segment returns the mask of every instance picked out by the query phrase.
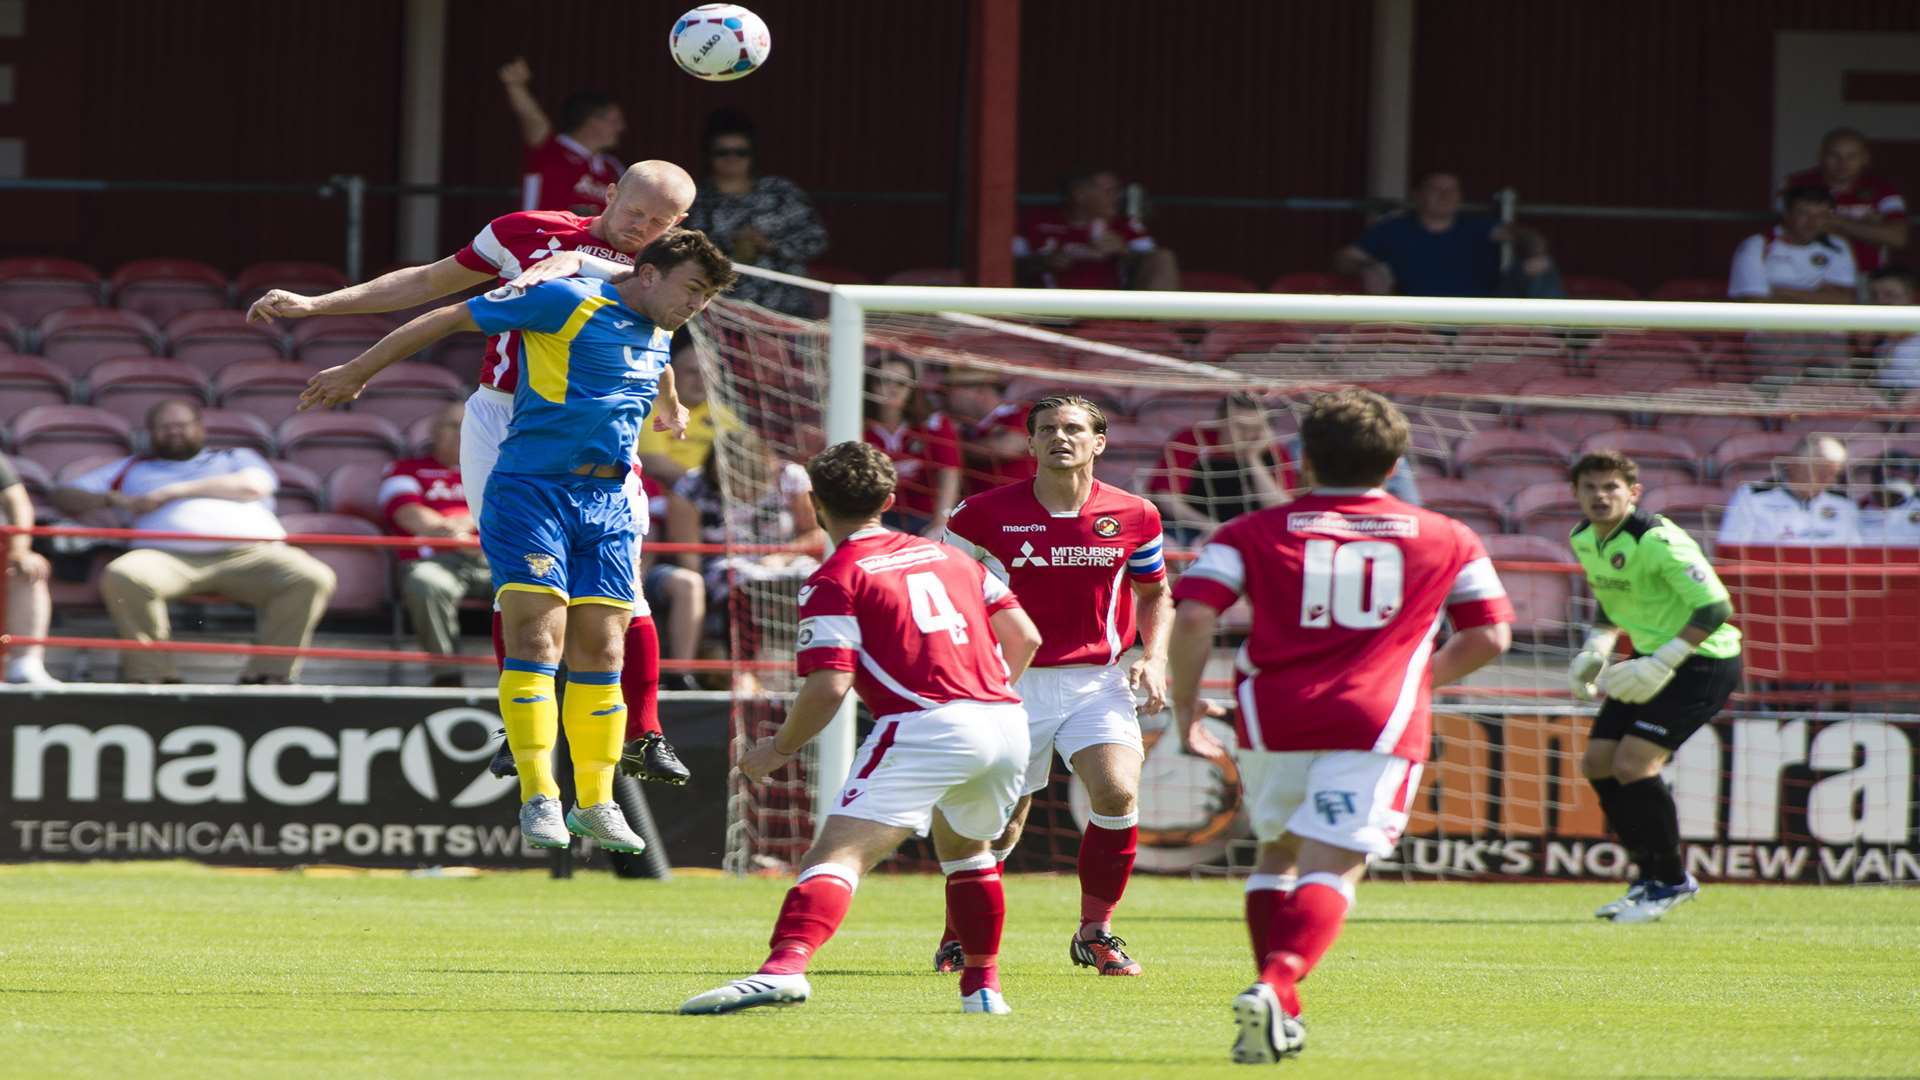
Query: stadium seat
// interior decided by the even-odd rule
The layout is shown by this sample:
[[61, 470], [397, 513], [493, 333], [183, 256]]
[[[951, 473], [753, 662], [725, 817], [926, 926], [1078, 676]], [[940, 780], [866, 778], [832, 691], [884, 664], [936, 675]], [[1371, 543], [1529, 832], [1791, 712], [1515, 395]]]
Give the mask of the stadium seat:
[[[389, 549], [376, 547], [311, 546], [305, 550], [334, 570], [337, 580], [336, 587], [327, 609], [329, 613], [359, 616], [387, 616], [392, 610], [392, 573]], [[358, 536], [380, 536], [381, 530], [363, 519], [334, 513], [297, 513], [281, 515], [281, 522], [289, 533]]]
[[1563, 275], [1562, 281], [1567, 297], [1575, 299], [1613, 300], [1635, 300], [1640, 298], [1639, 292], [1630, 285], [1620, 280], [1600, 276], [1582, 275]]
[[1521, 356], [1477, 360], [1464, 373], [1466, 385], [1456, 389], [1464, 393], [1514, 395], [1527, 383], [1555, 375], [1558, 369], [1551, 360], [1540, 357]]
[[1666, 357], [1629, 353], [1594, 353], [1590, 351], [1583, 358], [1583, 366], [1587, 367], [1593, 380], [1604, 388], [1599, 393], [1654, 393], [1699, 377], [1700, 371], [1698, 363], [1690, 357]]
[[401, 435], [391, 422], [377, 416], [342, 413], [316, 412], [297, 414], [284, 421], [278, 428], [277, 441], [283, 457], [323, 474], [350, 463], [371, 462], [383, 465], [396, 457], [401, 447]]
[[1640, 505], [1650, 512], [1667, 516], [1702, 543], [1708, 543], [1717, 532], [1728, 495], [1723, 488], [1713, 485], [1689, 484], [1662, 484], [1648, 488]]
[[1135, 422], [1140, 428], [1159, 433], [1163, 440], [1192, 425], [1213, 420], [1218, 417], [1222, 399], [1220, 393], [1183, 391], [1153, 392], [1135, 398], [1132, 410]]
[[[1077, 324], [1071, 331], [1072, 336], [1141, 351], [1182, 359], [1188, 355], [1188, 346], [1181, 336], [1164, 323], [1118, 320], [1089, 320]], [[1074, 366], [1085, 368], [1114, 366], [1104, 362], [1105, 358], [1070, 352], [1068, 359]], [[1138, 371], [1142, 368], [1138, 363], [1123, 361], [1120, 366], [1125, 370]]]
[[160, 339], [158, 328], [149, 320], [134, 312], [102, 307], [65, 308], [47, 315], [40, 323], [36, 332], [40, 354], [45, 360], [75, 375], [83, 374], [100, 361], [114, 357], [142, 355], [157, 351]]
[[1454, 447], [1453, 458], [1457, 473], [1467, 479], [1489, 485], [1499, 494], [1527, 484], [1554, 482], [1566, 486], [1566, 470], [1572, 450], [1562, 441], [1544, 432], [1490, 428], [1470, 433]]
[[450, 372], [471, 385], [480, 370], [485, 354], [486, 338], [480, 335], [463, 333], [454, 335], [440, 342], [427, 358], [428, 362]]
[[52, 312], [65, 308], [94, 306], [102, 302], [102, 286], [100, 276], [91, 266], [69, 259], [28, 257], [0, 259], [0, 310], [24, 326], [34, 326]]
[[1184, 269], [1180, 271], [1181, 286], [1184, 291], [1235, 293], [1256, 293], [1261, 291], [1253, 281], [1241, 275], [1229, 272]]
[[401, 456], [430, 456], [434, 437], [433, 430], [435, 419], [431, 414], [415, 420], [404, 428], [404, 439]]
[[1157, 449], [1126, 446], [1111, 447], [1095, 461], [1095, 476], [1104, 483], [1134, 492], [1144, 491], [1147, 483], [1146, 474], [1160, 465], [1161, 452]]
[[16, 416], [35, 406], [68, 404], [73, 398], [73, 380], [63, 371], [37, 357], [0, 354], [0, 418]]
[[1666, 281], [1653, 292], [1651, 299], [1677, 301], [1723, 301], [1728, 299], [1728, 281], [1722, 278], [1685, 278]]
[[234, 280], [237, 305], [242, 312], [268, 290], [277, 288], [308, 296], [321, 294], [345, 287], [349, 282], [338, 269], [328, 264], [303, 261], [273, 261], [254, 264], [242, 269]]
[[9, 462], [19, 476], [34, 508], [36, 522], [47, 523], [60, 513], [50, 501], [50, 494], [55, 485], [52, 475], [43, 465], [33, 459], [21, 456], [10, 457]]
[[1617, 431], [1590, 435], [1579, 444], [1577, 453], [1584, 454], [1602, 449], [1618, 450], [1634, 460], [1640, 471], [1643, 483], [1650, 487], [1674, 484], [1696, 484], [1700, 478], [1701, 456], [1687, 440], [1676, 435], [1648, 430], [1626, 429]]
[[227, 364], [238, 361], [285, 356], [284, 337], [276, 330], [263, 325], [247, 323], [243, 312], [231, 310], [191, 311], [177, 316], [166, 325], [165, 332], [171, 356], [196, 366], [211, 377]]
[[259, 417], [248, 413], [218, 409], [207, 409], [202, 412], [202, 421], [206, 434], [206, 446], [215, 449], [222, 449], [242, 447], [254, 450], [264, 456], [271, 457], [274, 449], [272, 428]]
[[29, 335], [27, 331], [17, 319], [3, 311], [0, 311], [0, 353], [23, 353], [28, 351]]
[[1557, 643], [1555, 639], [1564, 640], [1574, 594], [1574, 577], [1565, 571], [1504, 569], [1499, 564], [1516, 562], [1565, 564], [1573, 562], [1563, 534], [1558, 542], [1534, 535], [1492, 535], [1483, 537], [1483, 542], [1496, 567], [1516, 612], [1514, 633]]
[[274, 495], [274, 511], [280, 515], [320, 512], [323, 502], [323, 484], [319, 477], [306, 468], [288, 461], [270, 461], [279, 486]]
[[326, 506], [332, 513], [349, 515], [362, 518], [384, 527], [385, 521], [379, 499], [379, 492], [387, 467], [386, 463], [354, 462], [333, 469], [325, 480]]
[[1537, 409], [1528, 412], [1523, 422], [1532, 430], [1544, 431], [1575, 445], [1597, 438], [1601, 438], [1629, 430], [1628, 419], [1620, 414], [1588, 410]]
[[118, 457], [133, 453], [132, 427], [122, 418], [111, 412], [89, 406], [48, 404], [31, 407], [11, 421], [9, 444], [17, 454], [35, 459], [49, 472], [58, 474], [62, 466], [85, 457], [99, 455]]
[[1318, 355], [1315, 345], [1316, 335], [1313, 330], [1296, 324], [1280, 323], [1229, 323], [1215, 325], [1208, 330], [1195, 351], [1196, 358], [1209, 363], [1226, 364], [1238, 359], [1256, 362], [1270, 360], [1314, 357]]
[[324, 316], [293, 321], [290, 338], [292, 355], [304, 363], [322, 367], [338, 365], [350, 361], [387, 335], [393, 328], [384, 318], [371, 315], [346, 315], [342, 316]]
[[1276, 293], [1307, 294], [1360, 294], [1364, 292], [1364, 286], [1360, 278], [1328, 272], [1312, 271], [1285, 273], [1270, 282], [1266, 291]]
[[442, 368], [424, 364], [402, 362], [388, 368], [370, 382], [350, 407], [355, 414], [381, 416], [402, 428], [424, 417], [431, 416], [448, 404], [460, 401], [470, 392], [468, 383]]
[[1439, 476], [1422, 475], [1418, 480], [1422, 505], [1461, 521], [1483, 537], [1503, 532], [1506, 513], [1504, 499], [1483, 484]]
[[1534, 375], [1553, 373], [1568, 355], [1568, 345], [1560, 334], [1550, 330], [1535, 328], [1506, 326], [1502, 327], [1464, 327], [1454, 336], [1451, 346], [1454, 362], [1462, 364], [1476, 364], [1483, 361], [1510, 360], [1533, 360], [1535, 365], [1530, 369]]
[[135, 427], [143, 427], [147, 412], [154, 404], [167, 399], [186, 398], [203, 407], [210, 400], [207, 378], [196, 368], [177, 360], [155, 357], [108, 359], [92, 368], [87, 377], [90, 403], [118, 414]]
[[1895, 451], [1920, 459], [1920, 430], [1915, 432], [1858, 434], [1847, 438], [1846, 442], [1850, 462], [1871, 462]]
[[1766, 478], [1772, 475], [1774, 460], [1795, 450], [1804, 436], [1783, 432], [1761, 432], [1736, 435], [1726, 439], [1714, 448], [1708, 459], [1708, 474], [1720, 479], [1723, 487], [1730, 487], [1737, 483]]
[[213, 381], [215, 398], [221, 408], [252, 413], [271, 424], [277, 424], [295, 413], [299, 396], [317, 369], [290, 361], [277, 359], [240, 360], [222, 367], [216, 374]]
[[1886, 431], [1890, 421], [1858, 416], [1833, 416], [1799, 411], [1805, 409], [1888, 413], [1893, 408], [1884, 395], [1868, 387], [1855, 384], [1824, 385], [1803, 383], [1785, 387], [1773, 403], [1780, 430], [1797, 433], [1868, 434]]
[[[1094, 384], [1072, 383], [1059, 379], [1033, 378], [1015, 378], [1008, 383], [1005, 398], [1009, 401], [1030, 403], [1050, 395], [1073, 394], [1085, 397], [1099, 405], [1106, 414], [1110, 422], [1116, 422], [1127, 416], [1131, 410], [1129, 391], [1124, 387], [1114, 387]], [[1110, 444], [1123, 433], [1112, 430], [1109, 434]], [[1137, 431], [1137, 425], [1127, 425], [1129, 437]]]
[[1540, 536], [1555, 542], [1564, 541], [1573, 527], [1585, 518], [1570, 484], [1564, 479], [1528, 485], [1513, 494], [1510, 506], [1510, 517], [1516, 532]]
[[887, 277], [884, 283], [890, 285], [959, 286], [966, 285], [965, 270], [957, 268], [914, 268], [897, 272]]
[[156, 258], [137, 260], [124, 264], [115, 271], [110, 280], [110, 292], [113, 306], [137, 312], [157, 324], [164, 324], [183, 312], [226, 307], [229, 297], [228, 281], [217, 269], [200, 262], [185, 259]]

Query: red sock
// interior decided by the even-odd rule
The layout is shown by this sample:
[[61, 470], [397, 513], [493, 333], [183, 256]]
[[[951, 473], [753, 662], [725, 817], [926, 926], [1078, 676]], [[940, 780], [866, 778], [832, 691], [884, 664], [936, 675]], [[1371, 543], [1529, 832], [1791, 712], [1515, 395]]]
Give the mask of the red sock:
[[960, 991], [963, 997], [984, 987], [999, 990], [997, 963], [1005, 916], [1005, 899], [1002, 878], [998, 864], [989, 856], [980, 856], [987, 863], [983, 868], [973, 860], [963, 860], [947, 875], [946, 892], [949, 917], [966, 954], [966, 963], [962, 973]]
[[813, 955], [836, 931], [847, 913], [858, 878], [857, 873], [849, 868], [834, 864], [820, 864], [805, 870], [787, 894], [770, 939], [771, 953], [759, 971], [766, 974], [795, 974], [805, 972]]
[[1340, 879], [1334, 875], [1317, 873], [1304, 876], [1286, 901], [1274, 913], [1268, 936], [1270, 950], [1262, 969], [1261, 979], [1282, 995], [1283, 1005], [1294, 985], [1308, 975], [1340, 933], [1350, 904]]
[[1271, 930], [1277, 911], [1287, 900], [1290, 893], [1274, 886], [1278, 875], [1255, 875], [1249, 878], [1245, 895], [1245, 917], [1249, 930], [1255, 969], [1260, 970], [1267, 954], [1271, 951]]
[[1137, 812], [1121, 817], [1105, 817], [1093, 815], [1083, 834], [1078, 856], [1078, 874], [1082, 890], [1081, 926], [1108, 924], [1124, 892], [1136, 859], [1138, 829]]
[[620, 676], [624, 702], [627, 706], [628, 718], [624, 740], [630, 741], [662, 732], [658, 717], [657, 701], [660, 675], [659, 644], [655, 623], [649, 614], [633, 617], [625, 634], [624, 660]]
[[504, 669], [504, 663], [506, 656], [502, 613], [496, 608], [491, 615], [491, 635], [494, 655], [497, 669]]

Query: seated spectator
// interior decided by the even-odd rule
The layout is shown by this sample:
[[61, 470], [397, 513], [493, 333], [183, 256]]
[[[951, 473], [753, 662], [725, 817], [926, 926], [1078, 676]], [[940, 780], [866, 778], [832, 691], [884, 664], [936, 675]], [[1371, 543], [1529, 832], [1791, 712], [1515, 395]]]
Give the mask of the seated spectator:
[[1920, 482], [1920, 462], [1905, 452], [1893, 450], [1872, 467], [1870, 478], [1870, 491], [1859, 502], [1858, 525], [1862, 543], [1869, 545], [1920, 547], [1920, 497], [1915, 494]]
[[[50, 565], [45, 557], [31, 549], [32, 537], [21, 532], [6, 537], [3, 575], [8, 615], [3, 630], [12, 636], [45, 637], [49, 631], [51, 614]], [[22, 479], [4, 455], [0, 455], [0, 519], [17, 528], [31, 528], [35, 523], [34, 509]], [[15, 645], [6, 649], [5, 683], [42, 684], [59, 683], [44, 666], [44, 645]]]
[[1208, 535], [1219, 525], [1251, 511], [1284, 504], [1291, 500], [1291, 491], [1301, 486], [1300, 477], [1283, 441], [1272, 430], [1265, 405], [1249, 391], [1235, 391], [1222, 399], [1216, 419], [1196, 424], [1170, 437], [1163, 469], [1155, 470], [1147, 494], [1160, 508], [1167, 531], [1182, 543], [1192, 543]]
[[1037, 210], [1025, 217], [1013, 242], [1017, 277], [1026, 284], [1047, 288], [1173, 290], [1180, 288], [1178, 264], [1173, 252], [1158, 246], [1139, 219], [1121, 211], [1122, 186], [1116, 173], [1106, 169], [1086, 169], [1068, 176], [1063, 185], [1064, 206]]
[[[1368, 294], [1383, 295], [1489, 297], [1493, 296], [1562, 297], [1565, 292], [1543, 236], [1532, 229], [1500, 222], [1486, 214], [1461, 214], [1462, 188], [1456, 175], [1439, 171], [1425, 176], [1413, 191], [1410, 209], [1388, 215], [1371, 224], [1360, 238], [1334, 255], [1335, 271], [1360, 278]], [[1515, 246], [1513, 265], [1503, 272], [1500, 246], [1511, 241]]]
[[[1892, 333], [1879, 340], [1872, 351], [1879, 364], [1875, 379], [1881, 386], [1903, 390], [1920, 388], [1920, 333]], [[1912, 307], [1920, 295], [1920, 275], [1904, 266], [1890, 265], [1874, 271], [1870, 278], [1869, 299], [1873, 304]]]
[[[708, 165], [708, 177], [701, 182], [684, 227], [703, 230], [738, 263], [791, 274], [805, 274], [806, 264], [828, 250], [828, 234], [804, 191], [788, 178], [755, 174], [756, 141], [752, 121], [738, 110], [720, 109], [709, 116], [704, 139]], [[742, 274], [728, 298], [802, 316], [813, 311], [813, 297], [806, 290]]]
[[1822, 231], [1831, 219], [1832, 198], [1824, 187], [1804, 186], [1791, 189], [1784, 194], [1781, 221], [1768, 232], [1750, 236], [1737, 247], [1731, 265], [1728, 294], [1731, 299], [1773, 302], [1845, 304], [1855, 302], [1855, 265], [1848, 245]]
[[963, 452], [963, 490], [967, 495], [1035, 477], [1038, 464], [1031, 455], [1025, 422], [1028, 404], [1005, 400], [1007, 385], [1004, 375], [982, 369], [953, 368], [944, 377], [944, 396], [948, 414], [960, 432]]
[[603, 92], [577, 91], [564, 100], [558, 132], [530, 90], [531, 70], [525, 59], [518, 58], [500, 68], [498, 73], [520, 127], [524, 146], [522, 210], [564, 210], [591, 217], [606, 210], [610, 187], [619, 179], [624, 166], [608, 152], [617, 144], [625, 128], [623, 109]]
[[[329, 566], [306, 552], [279, 542], [287, 534], [271, 508], [277, 480], [269, 464], [251, 449], [207, 450], [200, 407], [182, 398], [155, 403], [146, 416], [149, 455], [126, 457], [81, 475], [53, 493], [54, 503], [73, 516], [105, 508], [120, 511], [136, 530], [257, 538], [253, 540], [135, 540], [131, 551], [108, 564], [100, 587], [109, 613], [121, 635], [144, 644], [170, 639], [167, 601], [200, 593], [216, 593], [257, 609], [260, 645], [305, 648], [337, 584]], [[171, 653], [132, 650], [122, 656], [122, 675], [128, 683], [179, 682]], [[296, 657], [250, 656], [241, 684], [285, 684], [294, 680], [300, 665]]]
[[721, 423], [732, 423], [723, 407], [709, 397], [691, 330], [684, 327], [674, 333], [671, 346], [675, 388], [681, 402], [688, 410], [688, 421], [684, 437], [677, 438], [670, 432], [656, 430], [651, 423], [642, 425], [636, 448], [643, 473], [668, 490], [688, 471], [704, 461]]
[[[651, 523], [642, 550], [642, 585], [644, 597], [659, 627], [663, 666], [672, 666], [672, 662], [692, 660], [699, 656], [702, 631], [708, 613], [704, 579], [699, 571], [680, 564], [680, 555], [658, 555], [658, 543], [696, 543], [701, 541], [697, 532], [682, 536], [672, 531], [670, 490], [654, 476], [636, 468], [636, 475]], [[661, 688], [680, 691], [704, 689], [693, 675], [683, 670], [663, 672]]]
[[1890, 181], [1867, 172], [1872, 159], [1865, 135], [1851, 128], [1836, 128], [1822, 138], [1819, 166], [1788, 176], [1781, 187], [1780, 210], [1785, 210], [1785, 193], [1800, 188], [1822, 188], [1830, 194], [1831, 207], [1819, 230], [1847, 240], [1856, 270], [1865, 273], [1877, 269], [1908, 245], [1909, 233], [1907, 209], [1900, 191]]
[[1776, 461], [1777, 482], [1761, 484], [1749, 483], [1739, 486], [1726, 509], [1717, 540], [1718, 544], [1772, 544], [1802, 546], [1847, 546], [1859, 543], [1858, 508], [1836, 484], [1845, 471], [1847, 454], [1843, 443], [1829, 436], [1810, 436], [1790, 455]]
[[959, 434], [951, 420], [931, 407], [913, 363], [903, 357], [887, 356], [870, 370], [866, 379], [864, 440], [884, 452], [893, 461], [898, 479], [894, 507], [882, 518], [889, 528], [932, 537], [943, 536], [948, 515], [959, 500], [962, 460]]
[[[451, 403], [436, 419], [432, 429], [432, 456], [397, 461], [388, 467], [379, 490], [379, 503], [390, 534], [396, 535], [472, 539], [476, 532], [464, 491], [459, 461], [460, 434], [464, 405]], [[490, 568], [479, 549], [424, 547], [398, 551], [402, 596], [422, 650], [436, 655], [457, 655], [460, 632], [459, 607], [463, 599], [492, 597]], [[462, 686], [464, 681], [459, 665], [443, 664], [432, 669], [432, 686]]]

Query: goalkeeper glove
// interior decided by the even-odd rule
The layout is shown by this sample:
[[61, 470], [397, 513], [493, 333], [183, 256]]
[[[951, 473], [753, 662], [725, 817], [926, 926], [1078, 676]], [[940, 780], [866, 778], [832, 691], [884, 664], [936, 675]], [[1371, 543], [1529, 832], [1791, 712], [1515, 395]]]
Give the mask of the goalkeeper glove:
[[1574, 696], [1579, 700], [1594, 701], [1599, 695], [1598, 682], [1609, 665], [1618, 636], [1617, 630], [1592, 630], [1580, 651], [1573, 659], [1568, 670], [1568, 680]]
[[1626, 704], [1642, 704], [1656, 696], [1674, 676], [1675, 670], [1694, 650], [1694, 645], [1676, 637], [1651, 654], [1614, 665], [1601, 676], [1600, 685], [1608, 697]]

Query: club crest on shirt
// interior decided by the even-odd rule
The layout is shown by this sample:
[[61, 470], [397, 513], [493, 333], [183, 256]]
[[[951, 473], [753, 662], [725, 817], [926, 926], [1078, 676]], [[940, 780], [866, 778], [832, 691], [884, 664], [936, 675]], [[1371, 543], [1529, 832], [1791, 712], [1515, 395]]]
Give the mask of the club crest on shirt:
[[1689, 567], [1688, 572], [1688, 577], [1696, 583], [1703, 583], [1707, 580], [1708, 572], [1704, 566], [1696, 564]]
[[1828, 265], [1830, 260], [1827, 255], [1820, 253], [1815, 253], [1810, 258], [1810, 263], [1817, 268], [1823, 268]]
[[530, 554], [523, 556], [531, 574], [537, 577], [549, 577], [555, 569], [556, 561], [554, 557], [542, 554]]
[[1610, 565], [1617, 570], [1624, 569], [1627, 560], [1626, 555], [1622, 552], [1617, 552], [1610, 557]]
[[1837, 511], [1831, 506], [1823, 506], [1820, 510], [1820, 515], [1822, 519], [1831, 520], [1837, 516]]
[[1120, 531], [1120, 524], [1114, 516], [1104, 515], [1095, 520], [1092, 531], [1102, 539], [1115, 537]]
[[802, 626], [798, 632], [796, 639], [796, 648], [802, 650], [812, 644], [815, 636], [813, 628], [809, 626]]

